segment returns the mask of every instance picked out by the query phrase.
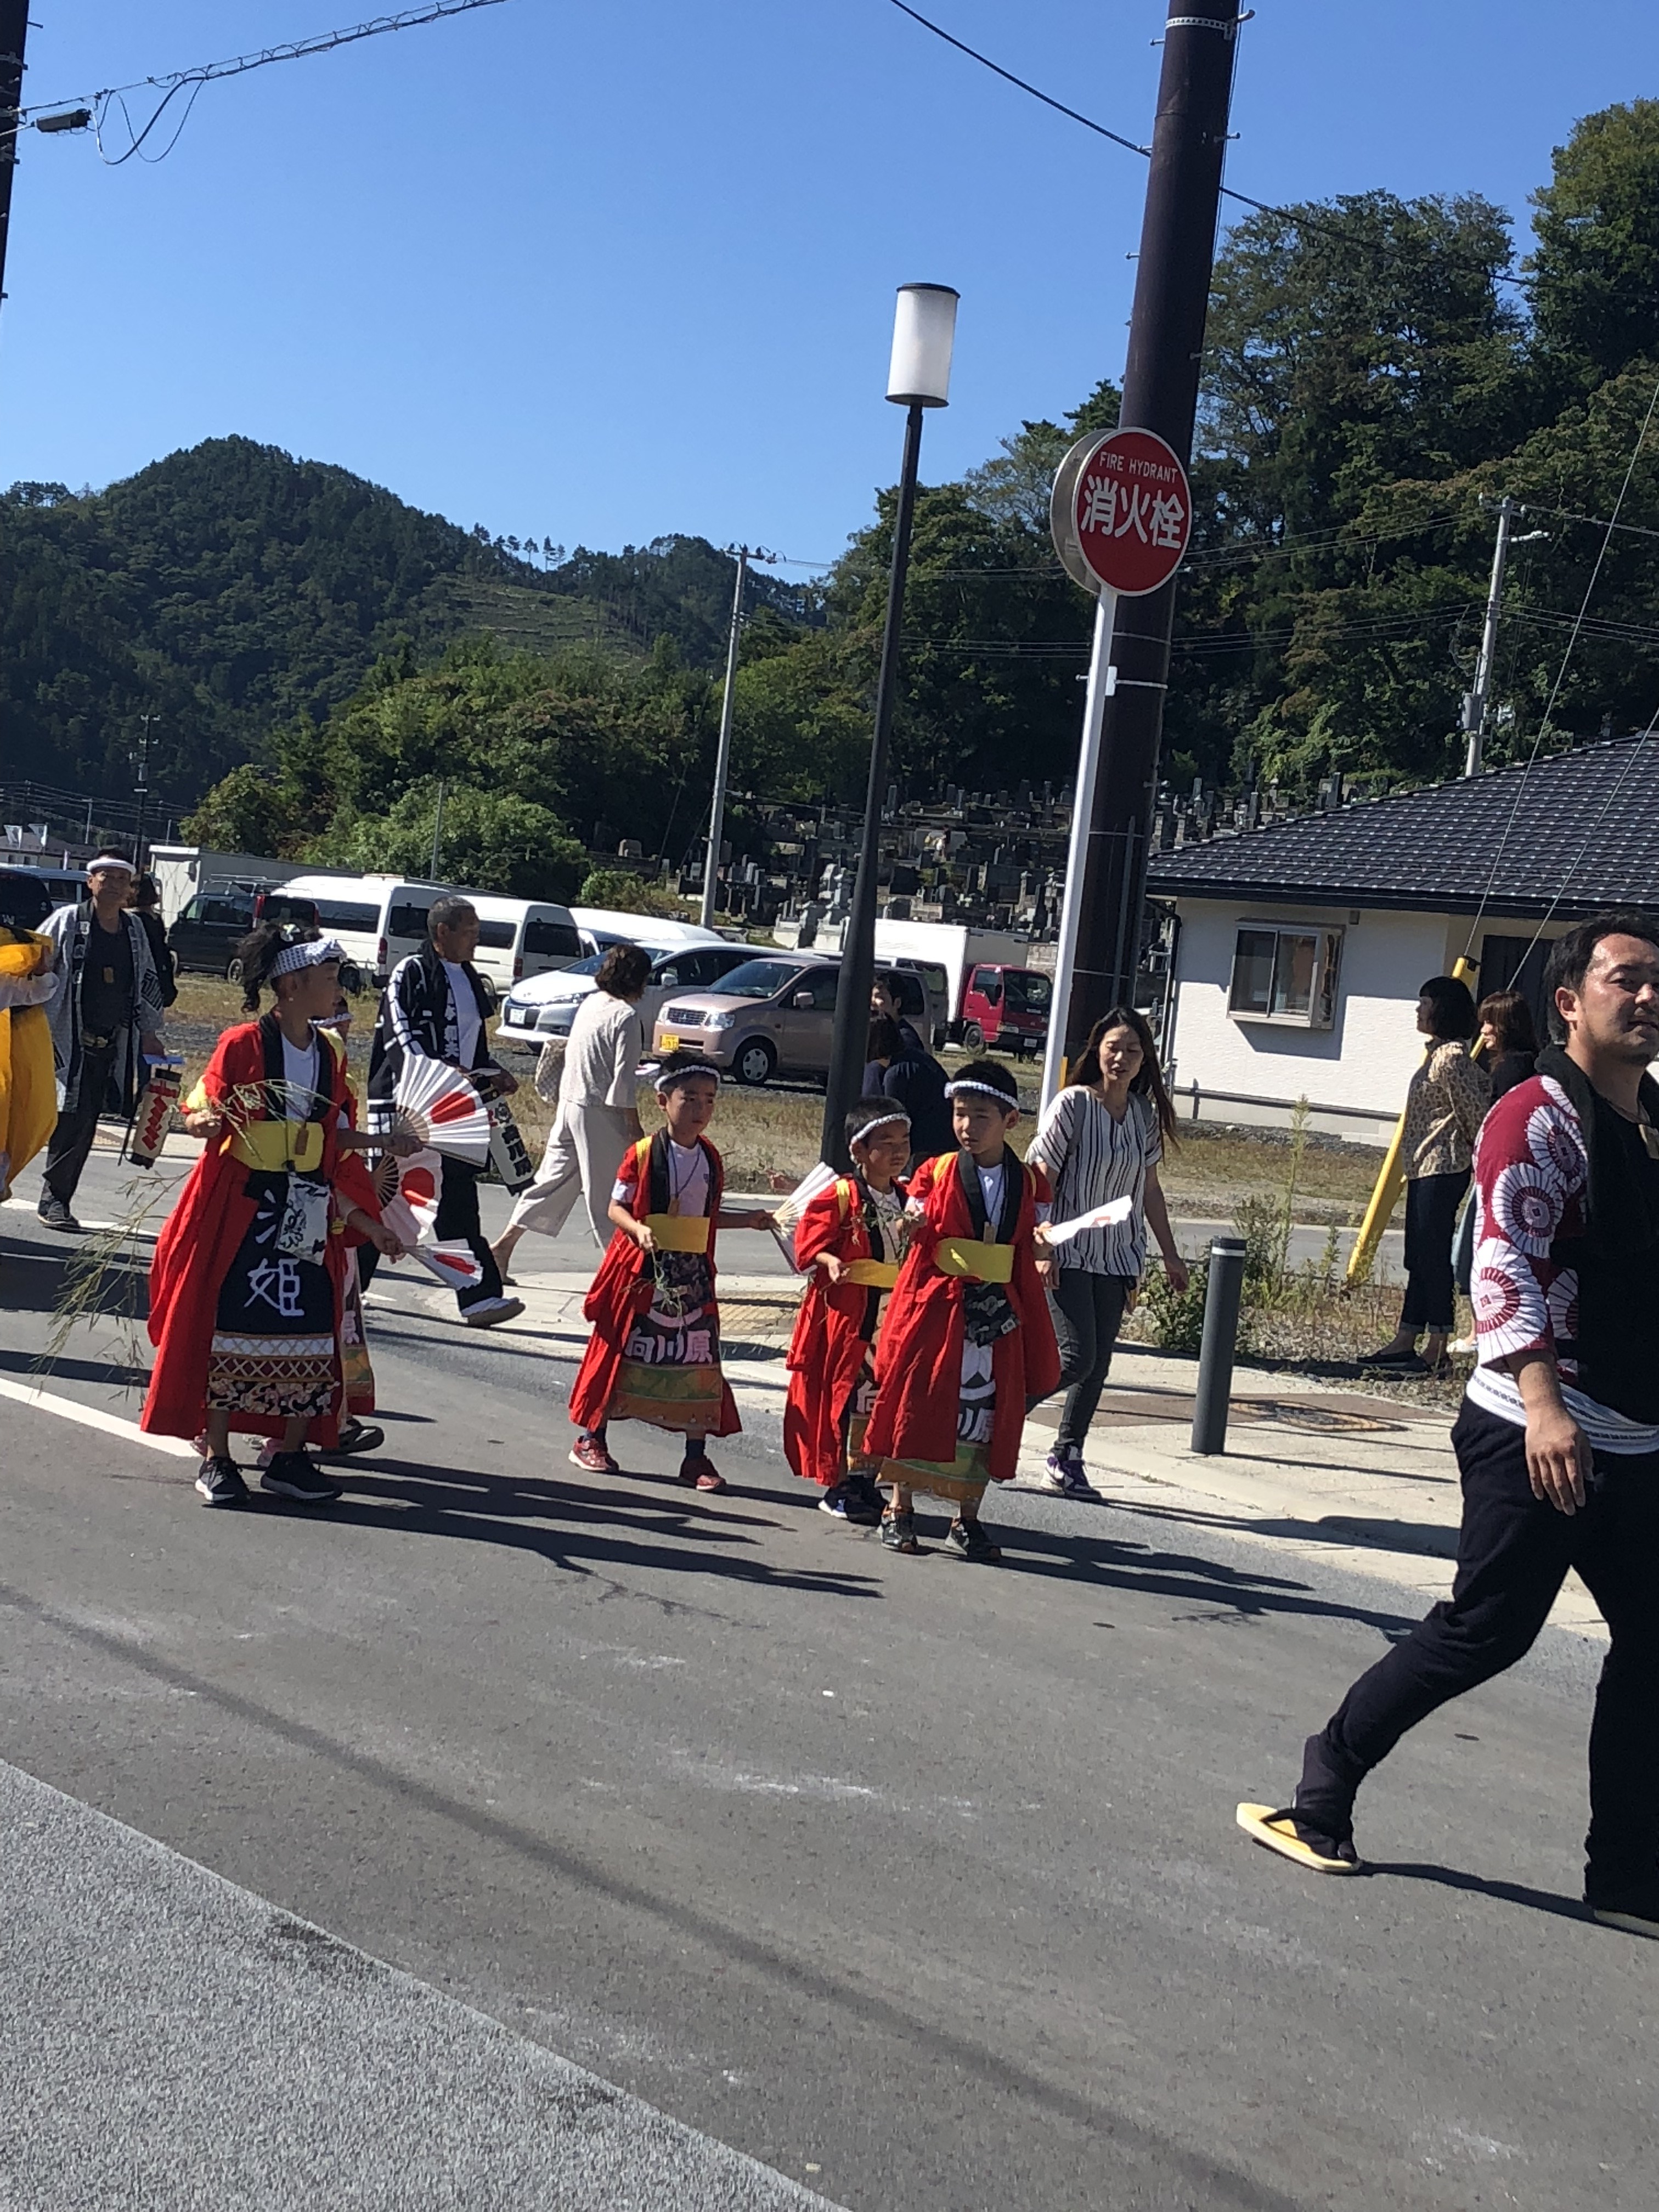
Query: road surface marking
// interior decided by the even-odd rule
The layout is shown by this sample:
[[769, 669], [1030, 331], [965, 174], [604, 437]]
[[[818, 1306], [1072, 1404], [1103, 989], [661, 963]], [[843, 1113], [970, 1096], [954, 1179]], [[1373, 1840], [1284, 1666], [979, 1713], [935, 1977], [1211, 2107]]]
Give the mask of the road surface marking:
[[191, 1459], [198, 1456], [193, 1444], [185, 1439], [143, 1432], [136, 1422], [46, 1391], [37, 1386], [26, 1385], [0, 1376], [0, 1398], [10, 1399], [166, 1454]]

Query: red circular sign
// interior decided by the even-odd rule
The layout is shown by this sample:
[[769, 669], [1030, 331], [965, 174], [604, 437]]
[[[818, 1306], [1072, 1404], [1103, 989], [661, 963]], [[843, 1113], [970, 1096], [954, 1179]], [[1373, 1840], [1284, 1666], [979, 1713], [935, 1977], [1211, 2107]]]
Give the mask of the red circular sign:
[[1073, 520], [1077, 542], [1088, 568], [1102, 585], [1131, 598], [1152, 593], [1169, 580], [1186, 553], [1191, 531], [1191, 501], [1186, 471], [1173, 448], [1159, 435], [1140, 428], [1118, 428], [1101, 437], [1079, 469], [1073, 496]]

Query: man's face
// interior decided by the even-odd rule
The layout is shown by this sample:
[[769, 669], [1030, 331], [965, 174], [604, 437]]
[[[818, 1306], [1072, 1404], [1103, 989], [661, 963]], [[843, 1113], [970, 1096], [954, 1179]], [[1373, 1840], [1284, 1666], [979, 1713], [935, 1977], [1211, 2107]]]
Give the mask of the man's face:
[[1577, 993], [1563, 988], [1557, 992], [1557, 1007], [1571, 1038], [1610, 1058], [1644, 1067], [1659, 1056], [1659, 947], [1638, 936], [1615, 935], [1602, 939], [1595, 948], [1581, 988]]
[[885, 1018], [896, 1020], [898, 1017], [898, 1005], [896, 996], [885, 983], [878, 981], [872, 986], [871, 996], [871, 1011], [873, 1018]]
[[476, 952], [481, 926], [476, 912], [468, 908], [463, 915], [434, 930], [434, 945], [441, 958], [457, 963], [469, 962]]
[[87, 880], [93, 900], [101, 906], [125, 904], [133, 880], [128, 871], [112, 868], [98, 868], [88, 871]]

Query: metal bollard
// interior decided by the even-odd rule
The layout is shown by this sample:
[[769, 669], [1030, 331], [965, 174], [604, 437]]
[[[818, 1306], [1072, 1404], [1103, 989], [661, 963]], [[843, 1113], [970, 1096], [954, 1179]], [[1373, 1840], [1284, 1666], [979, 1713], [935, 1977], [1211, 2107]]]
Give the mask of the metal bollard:
[[1243, 1291], [1246, 1245], [1242, 1237], [1215, 1237], [1211, 1243], [1205, 1313], [1190, 1448], [1195, 1455], [1212, 1455], [1224, 1452], [1233, 1364]]

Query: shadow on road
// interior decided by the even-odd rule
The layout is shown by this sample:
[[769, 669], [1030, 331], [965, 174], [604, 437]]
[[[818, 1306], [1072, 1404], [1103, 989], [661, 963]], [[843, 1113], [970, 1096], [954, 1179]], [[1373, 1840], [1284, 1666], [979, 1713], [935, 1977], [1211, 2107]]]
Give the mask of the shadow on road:
[[1487, 1879], [1461, 1869], [1450, 1869], [1431, 1863], [1382, 1863], [1368, 1862], [1364, 1871], [1371, 1878], [1391, 1878], [1415, 1881], [1461, 1892], [1478, 1893], [1555, 1917], [1583, 1923], [1588, 1919], [1587, 1909], [1579, 1899], [1519, 1884]]

